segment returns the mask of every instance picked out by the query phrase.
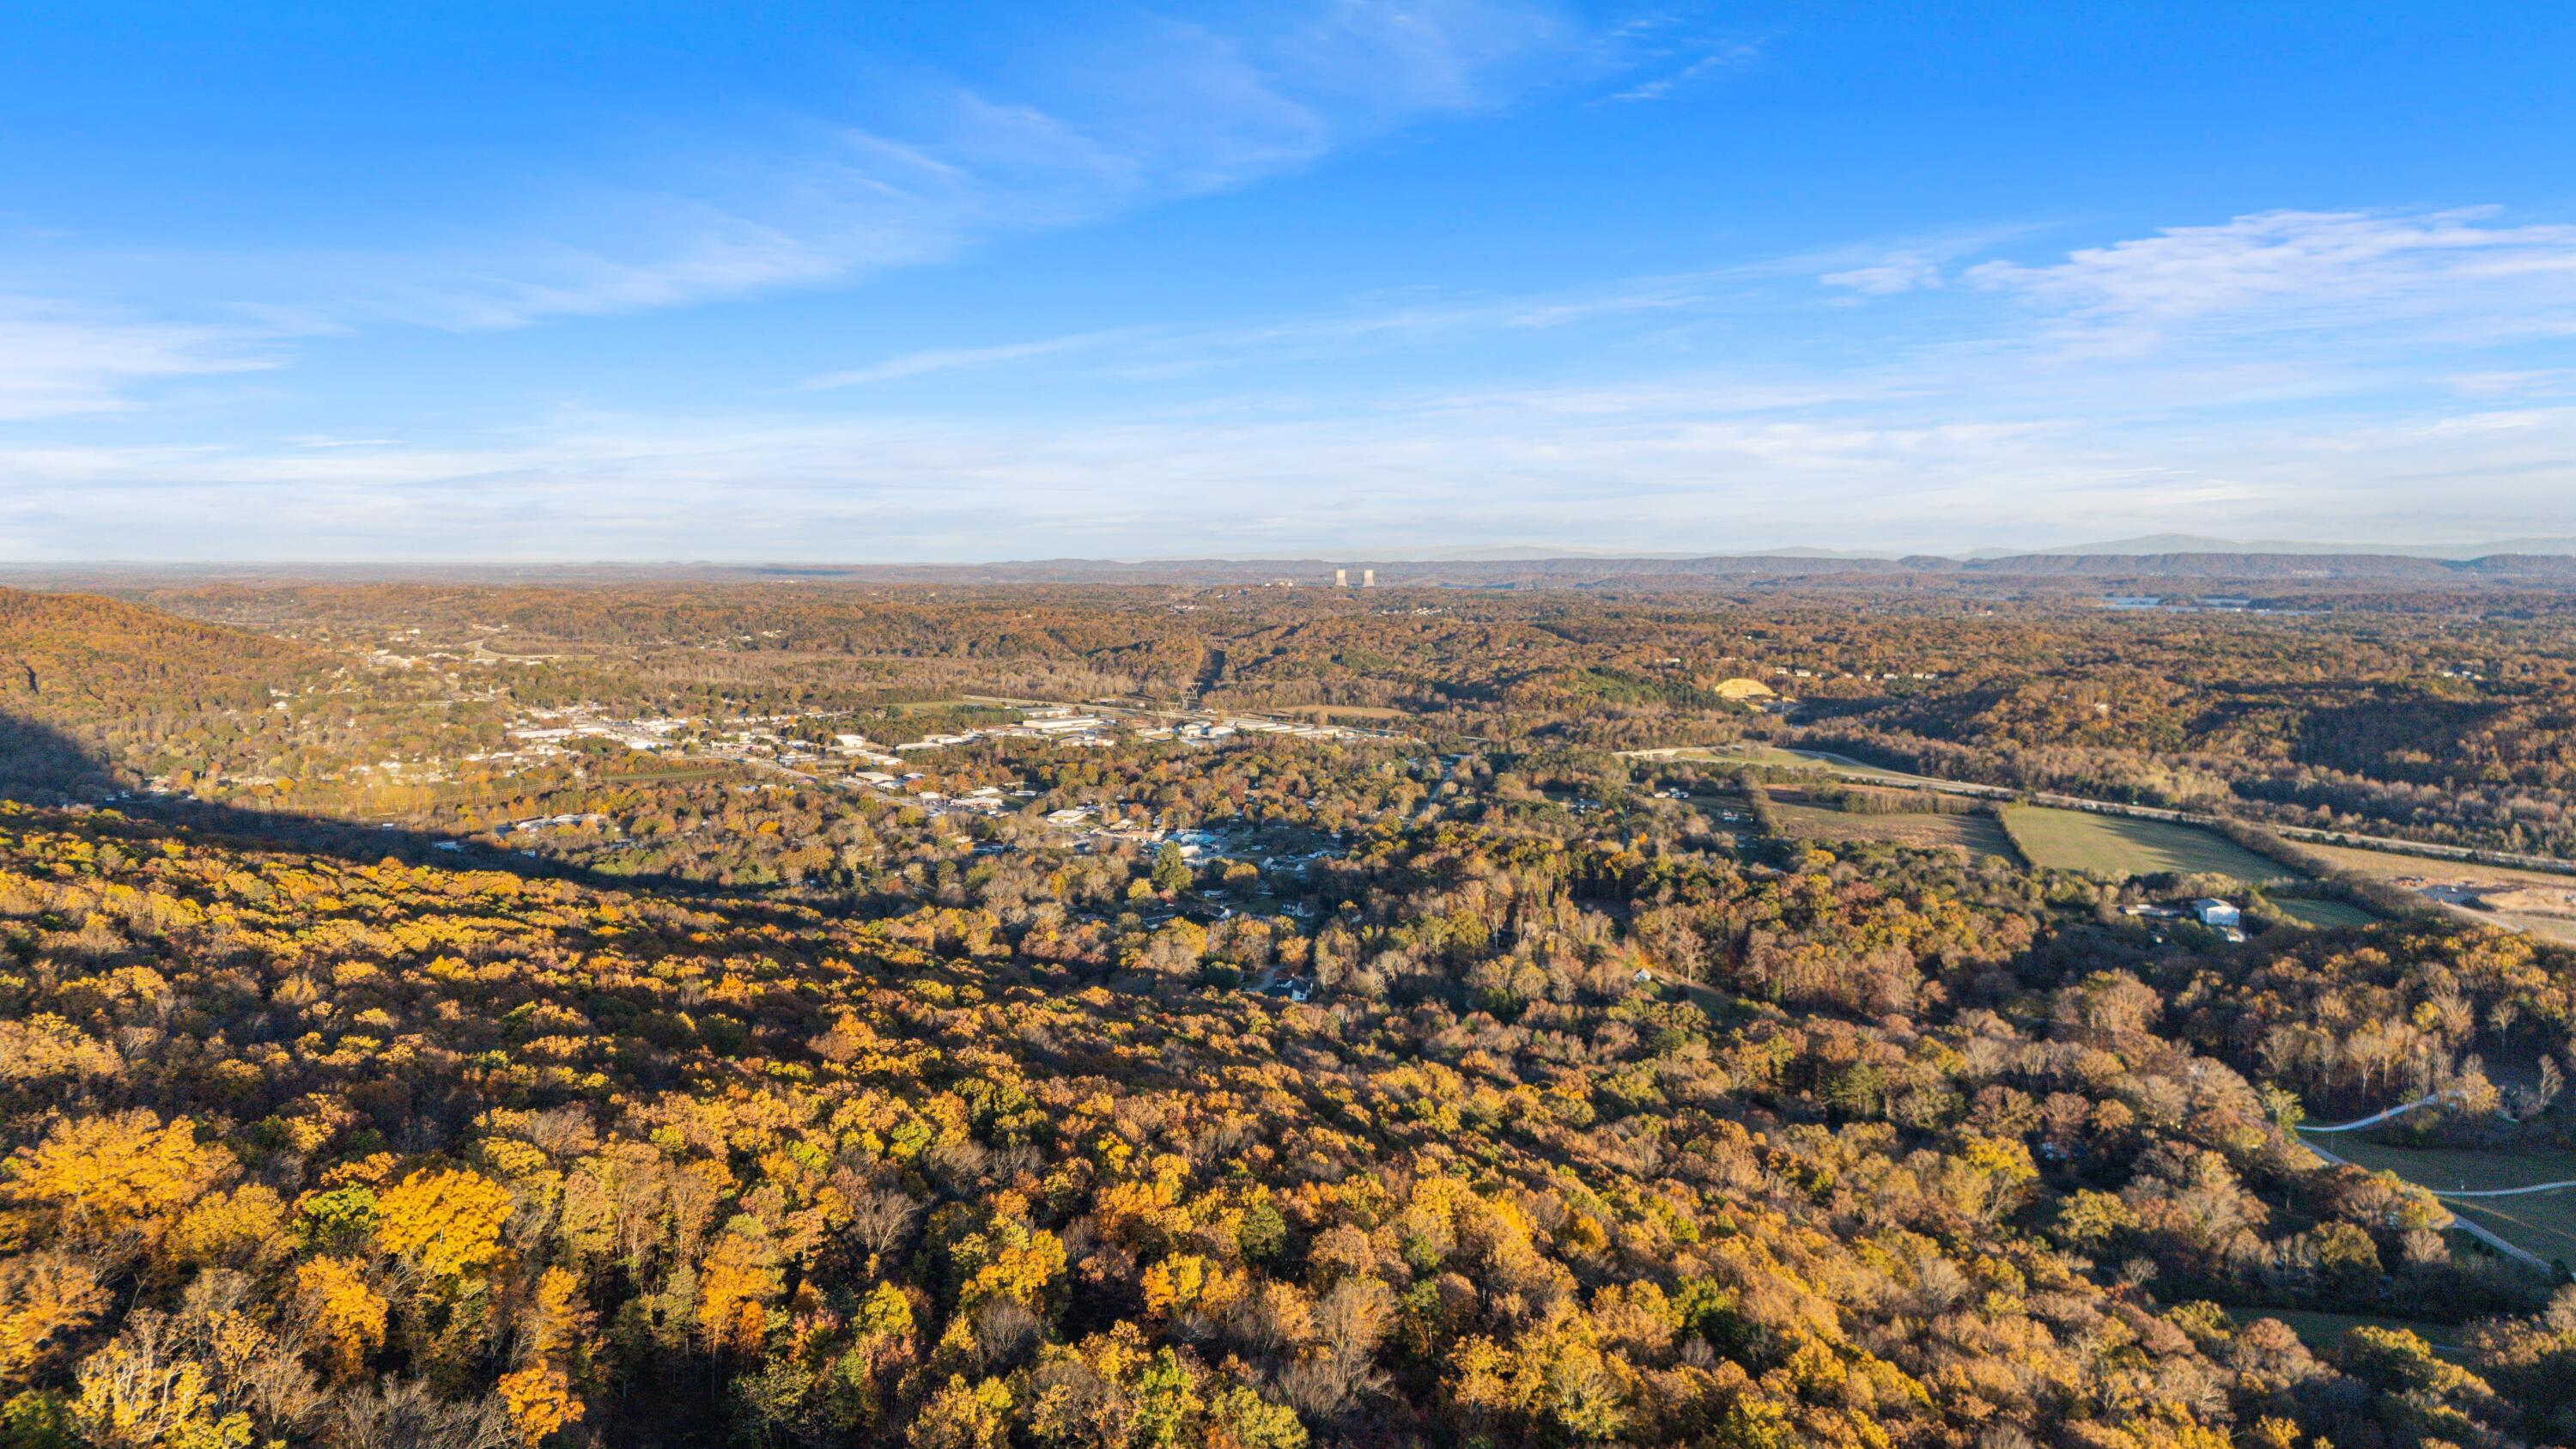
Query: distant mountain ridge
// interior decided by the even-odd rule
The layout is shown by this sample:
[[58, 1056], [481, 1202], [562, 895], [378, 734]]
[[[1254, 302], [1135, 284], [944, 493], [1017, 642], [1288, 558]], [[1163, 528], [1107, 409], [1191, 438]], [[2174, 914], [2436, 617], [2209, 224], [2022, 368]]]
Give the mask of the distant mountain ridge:
[[1536, 547], [1461, 551], [1449, 556], [1356, 553], [1289, 558], [1044, 559], [965, 563], [767, 563], [352, 564], [155, 566], [110, 563], [0, 566], [0, 577], [41, 587], [106, 591], [143, 590], [178, 581], [258, 585], [308, 581], [463, 582], [536, 585], [630, 584], [662, 579], [804, 582], [1224, 586], [1283, 584], [1330, 588], [1338, 569], [1355, 585], [1372, 569], [1379, 587], [1679, 587], [1808, 581], [1838, 585], [1979, 580], [2095, 584], [2112, 593], [2125, 586], [2149, 593], [2180, 580], [2220, 589], [2329, 583], [2467, 587], [2576, 587], [2576, 539], [2520, 541], [2511, 548], [2461, 558], [2437, 549], [2349, 551], [2326, 545], [2263, 547], [2184, 535], [2158, 535], [2072, 549], [1952, 556], [1927, 553], [1893, 556], [1811, 549], [1732, 553], [1560, 553]]
[[1819, 547], [1787, 547], [1723, 551], [1621, 549], [1595, 546], [1496, 545], [1427, 552], [1412, 556], [1415, 562], [1529, 562], [1560, 559], [1673, 561], [1715, 557], [1896, 560], [1914, 558], [1949, 558], [1965, 563], [2039, 557], [2245, 555], [2400, 557], [2463, 561], [2499, 556], [2576, 555], [2576, 536], [2506, 539], [2473, 544], [2381, 544], [2283, 540], [2243, 540], [2184, 533], [2161, 533], [2077, 544], [2035, 548], [1982, 547], [1961, 552], [1915, 552]]
[[1815, 553], [1672, 556], [1551, 556], [1450, 560], [1364, 555], [1312, 558], [1113, 560], [1068, 558], [971, 563], [854, 564], [362, 565], [172, 568], [109, 565], [0, 567], [0, 576], [51, 588], [142, 592], [178, 581], [263, 585], [308, 581], [463, 582], [565, 586], [630, 584], [677, 579], [813, 583], [1034, 584], [1191, 587], [1287, 585], [1330, 590], [1337, 570], [1355, 586], [1372, 569], [1379, 587], [1675, 588], [1807, 583], [1843, 586], [1986, 582], [2008, 586], [2087, 586], [2110, 592], [2159, 593], [2186, 582], [2220, 593], [2330, 584], [2417, 587], [2576, 587], [2576, 554], [2500, 553], [2465, 560], [2390, 553], [2175, 551], [2015, 554], [1967, 559], [1925, 554], [1894, 558]]
[[2044, 549], [1981, 548], [1960, 556], [1967, 560], [2040, 556], [2261, 554], [2405, 557], [2465, 561], [2498, 556], [2531, 555], [2576, 555], [2576, 536], [2502, 540], [2466, 545], [2420, 544], [2369, 544], [2274, 540], [2249, 541], [2179, 533], [2151, 535]]

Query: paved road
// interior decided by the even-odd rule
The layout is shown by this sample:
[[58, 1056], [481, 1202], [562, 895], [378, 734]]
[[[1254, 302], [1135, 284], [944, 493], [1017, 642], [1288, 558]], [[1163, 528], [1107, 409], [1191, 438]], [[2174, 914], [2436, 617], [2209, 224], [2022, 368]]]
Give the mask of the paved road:
[[[2478, 1222], [2448, 1211], [2444, 1199], [2456, 1196], [2485, 1195], [2446, 1193], [2428, 1188], [2439, 1206], [2444, 1206], [2443, 1218], [2432, 1224], [2437, 1228], [2457, 1229], [2507, 1257], [2544, 1273], [2553, 1272], [2552, 1264], [2537, 1255], [2507, 1240]], [[2294, 1133], [2305, 1149], [2328, 1165], [2357, 1166], [2348, 1160]]]
[[2508, 1197], [2562, 1190], [2576, 1186], [2576, 1178], [2512, 1188], [2480, 1190], [2446, 1190], [2436, 1194], [2443, 1199], [2470, 1199]]
[[[2443, 1100], [2449, 1093], [2439, 1092], [2342, 1124], [2303, 1126], [2294, 1134], [2309, 1152], [2331, 1165], [2357, 1165], [2329, 1150], [2305, 1139], [2305, 1134], [2342, 1133], [2370, 1127]], [[2446, 1220], [2435, 1226], [2455, 1228], [2517, 1261], [2546, 1272], [2551, 1270], [2550, 1263], [2494, 1233], [2478, 1222], [2447, 1212]], [[2441, 1204], [2455, 1200], [2511, 1197], [2576, 1188], [2576, 1180], [2563, 1180], [2505, 1189], [2473, 1190], [2441, 1190], [2419, 1183]]]
[[2313, 1133], [2343, 1133], [2370, 1127], [2440, 1101], [2452, 1094], [2447, 1091], [2433, 1093], [2415, 1101], [2392, 1107], [2366, 1117], [2339, 1124], [2328, 1125], [2302, 1124], [2298, 1130]]

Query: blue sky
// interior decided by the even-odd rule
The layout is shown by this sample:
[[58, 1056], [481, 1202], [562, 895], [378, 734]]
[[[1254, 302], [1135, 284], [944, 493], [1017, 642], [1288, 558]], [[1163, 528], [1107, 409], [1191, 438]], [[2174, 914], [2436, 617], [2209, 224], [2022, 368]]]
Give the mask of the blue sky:
[[0, 13], [0, 559], [869, 559], [1419, 553], [1501, 544], [1668, 550], [2042, 546], [2152, 532], [2417, 543], [2576, 534], [2575, 8], [2521, 4], [1557, 4], [1539, 0], [1280, 0], [1242, 5], [21, 4]]

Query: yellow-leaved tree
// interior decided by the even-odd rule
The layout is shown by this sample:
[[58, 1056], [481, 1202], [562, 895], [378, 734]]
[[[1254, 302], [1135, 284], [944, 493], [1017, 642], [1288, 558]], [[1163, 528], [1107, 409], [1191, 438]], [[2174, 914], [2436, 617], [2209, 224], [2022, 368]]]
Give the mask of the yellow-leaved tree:
[[345, 1378], [357, 1373], [368, 1353], [383, 1345], [389, 1303], [368, 1283], [361, 1264], [347, 1258], [319, 1257], [299, 1265], [296, 1277], [298, 1306], [318, 1332], [317, 1354], [333, 1377]]
[[539, 1363], [502, 1376], [498, 1384], [514, 1430], [523, 1443], [535, 1445], [555, 1431], [581, 1419], [585, 1406], [572, 1392], [568, 1378], [561, 1369], [550, 1363]]
[[226, 1151], [197, 1143], [194, 1122], [183, 1117], [165, 1125], [155, 1113], [141, 1110], [107, 1116], [71, 1119], [57, 1123], [40, 1143], [12, 1154], [0, 1168], [1, 1236], [50, 1237], [59, 1243], [95, 1249], [121, 1259], [150, 1252], [175, 1227], [184, 1211], [221, 1184], [236, 1164]]
[[87, 1326], [112, 1300], [93, 1268], [64, 1254], [48, 1251], [0, 1260], [0, 1384], [25, 1380], [59, 1346], [58, 1335], [66, 1337]]
[[374, 1233], [380, 1249], [410, 1263], [433, 1279], [444, 1280], [488, 1269], [502, 1258], [501, 1230], [511, 1211], [512, 1201], [507, 1189], [473, 1172], [459, 1169], [415, 1171], [379, 1198]]
[[748, 1232], [727, 1232], [718, 1237], [702, 1268], [697, 1316], [709, 1348], [716, 1352], [757, 1352], [767, 1329], [767, 1307], [783, 1291], [784, 1281], [775, 1247]]

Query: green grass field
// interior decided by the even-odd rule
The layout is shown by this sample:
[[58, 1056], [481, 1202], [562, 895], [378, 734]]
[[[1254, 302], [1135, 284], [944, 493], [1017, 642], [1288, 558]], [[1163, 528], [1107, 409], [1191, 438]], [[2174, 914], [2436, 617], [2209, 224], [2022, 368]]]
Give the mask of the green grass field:
[[2296, 873], [2282, 864], [2246, 850], [2210, 832], [2186, 825], [2045, 807], [2008, 806], [2003, 814], [2011, 834], [2035, 866], [2082, 871], [2117, 880], [2166, 872], [2221, 875], [2249, 883], [2295, 878]]
[[2419, 1320], [2296, 1309], [2229, 1307], [2225, 1311], [2241, 1326], [2263, 1318], [2277, 1319], [2290, 1328], [2311, 1351], [2328, 1351], [2339, 1346], [2345, 1333], [2354, 1327], [2371, 1326], [2410, 1331], [2423, 1338], [2435, 1352], [2451, 1358], [2463, 1353], [2456, 1326]]
[[1699, 793], [1689, 794], [1685, 803], [1714, 815], [1723, 811], [1741, 817], [1748, 816], [1751, 806], [1744, 797], [1730, 790], [1712, 789]]
[[[2505, 1152], [2439, 1148], [2407, 1148], [2356, 1140], [2360, 1134], [2337, 1134], [2317, 1141], [2340, 1157], [2374, 1171], [2390, 1171], [2407, 1180], [2437, 1191], [2508, 1188], [2544, 1182], [2576, 1179], [2576, 1151]], [[2518, 1197], [2447, 1203], [2455, 1213], [2472, 1219], [2511, 1242], [2545, 1259], [2563, 1259], [2576, 1264], [2576, 1188]]]
[[1826, 772], [1826, 765], [1770, 746], [1744, 745], [1714, 749], [1693, 747], [1662, 751], [1637, 752], [1642, 756], [1727, 766], [1755, 765], [1786, 769], [1806, 769]]
[[2576, 1197], [2566, 1192], [2496, 1200], [2480, 1205], [2449, 1203], [2456, 1215], [2475, 1221], [2492, 1232], [2546, 1260], [2576, 1263]]
[[2368, 925], [2379, 918], [2367, 911], [2346, 901], [2276, 897], [2271, 898], [2271, 904], [2283, 914], [2305, 925], [2323, 928]]

